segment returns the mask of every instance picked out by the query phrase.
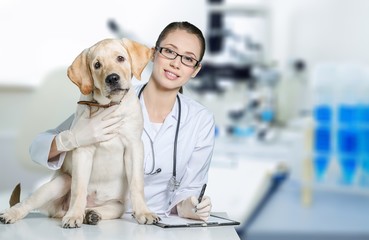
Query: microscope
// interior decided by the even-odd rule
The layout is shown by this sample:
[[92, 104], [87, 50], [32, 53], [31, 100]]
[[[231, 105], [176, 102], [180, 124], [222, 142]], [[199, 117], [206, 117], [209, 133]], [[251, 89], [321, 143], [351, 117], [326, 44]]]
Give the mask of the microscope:
[[[217, 124], [217, 132], [222, 135], [240, 138], [253, 137], [264, 142], [271, 138], [272, 128], [275, 116], [275, 87], [279, 78], [278, 72], [274, 69], [272, 64], [266, 64], [264, 50], [267, 44], [269, 29], [269, 16], [267, 8], [262, 6], [252, 6], [245, 4], [234, 5], [224, 4], [222, 0], [208, 0], [208, 13], [206, 34], [207, 50], [202, 63], [202, 68], [197, 77], [188, 83], [189, 88], [202, 97], [200, 101], [204, 102], [214, 112]], [[263, 36], [254, 36], [252, 31], [257, 32], [260, 28], [262, 33], [255, 34]], [[212, 96], [210, 101], [206, 102], [206, 96]]]

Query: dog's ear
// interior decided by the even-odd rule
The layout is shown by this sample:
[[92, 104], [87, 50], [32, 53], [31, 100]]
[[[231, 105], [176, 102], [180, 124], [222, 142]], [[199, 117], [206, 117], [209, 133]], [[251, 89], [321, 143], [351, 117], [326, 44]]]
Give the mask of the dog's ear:
[[141, 80], [141, 74], [144, 69], [152, 57], [153, 53], [153, 50], [146, 46], [137, 42], [124, 38], [122, 40], [124, 45], [128, 52], [131, 58], [131, 67], [132, 73], [135, 77], [136, 79]]
[[79, 88], [82, 94], [86, 95], [91, 93], [93, 89], [93, 82], [91, 73], [89, 69], [87, 58], [87, 56], [89, 49], [85, 49], [84, 51], [79, 54], [68, 69], [68, 70], [67, 74], [71, 81], [76, 84]]

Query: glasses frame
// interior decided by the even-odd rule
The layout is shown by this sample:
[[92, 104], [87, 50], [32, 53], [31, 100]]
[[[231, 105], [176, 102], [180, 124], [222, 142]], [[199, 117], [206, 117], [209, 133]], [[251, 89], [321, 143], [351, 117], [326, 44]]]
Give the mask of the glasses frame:
[[[188, 67], [192, 67], [195, 68], [200, 64], [200, 61], [199, 61], [194, 58], [187, 56], [188, 55], [183, 55], [179, 54], [175, 51], [169, 48], [156, 46], [155, 49], [162, 55], [166, 58], [172, 60], [176, 59], [179, 55], [180, 57], [182, 65], [183, 64]], [[191, 58], [192, 59], [197, 62], [193, 65], [195, 66], [189, 65], [183, 62], [183, 57]], [[169, 50], [173, 52], [176, 55], [172, 58], [171, 58], [163, 54], [162, 52], [163, 48], [165, 50]]]

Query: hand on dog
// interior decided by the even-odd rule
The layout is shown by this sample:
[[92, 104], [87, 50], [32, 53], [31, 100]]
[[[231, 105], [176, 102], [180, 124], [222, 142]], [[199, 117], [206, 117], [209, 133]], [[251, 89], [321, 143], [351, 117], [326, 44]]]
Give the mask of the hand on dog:
[[207, 221], [210, 215], [210, 212], [212, 207], [211, 200], [208, 196], [204, 196], [201, 202], [199, 203], [196, 197], [192, 196], [181, 202], [177, 204], [177, 208], [178, 214], [181, 217], [200, 220]]
[[90, 118], [90, 111], [87, 107], [84, 112], [79, 117], [76, 121], [74, 127], [70, 130], [64, 131], [58, 134], [56, 138], [57, 151], [69, 151], [81, 146], [85, 146], [100, 142], [106, 141], [111, 139], [118, 134], [118, 128], [122, 125], [121, 117], [111, 117], [112, 113], [116, 110], [118, 106], [113, 106], [106, 109], [101, 109]]

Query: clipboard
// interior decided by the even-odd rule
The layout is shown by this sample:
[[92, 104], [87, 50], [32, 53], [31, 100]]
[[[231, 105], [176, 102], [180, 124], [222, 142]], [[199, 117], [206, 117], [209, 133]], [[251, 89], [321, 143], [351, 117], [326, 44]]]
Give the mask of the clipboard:
[[154, 223], [156, 226], [164, 228], [171, 228], [192, 227], [208, 227], [223, 226], [227, 226], [238, 225], [241, 223], [237, 221], [236, 221], [223, 217], [212, 214], [209, 217], [208, 221], [205, 222], [200, 220], [194, 220], [190, 219], [182, 218], [177, 215], [172, 214], [168, 216], [161, 216], [160, 215], [161, 219], [158, 223]]

